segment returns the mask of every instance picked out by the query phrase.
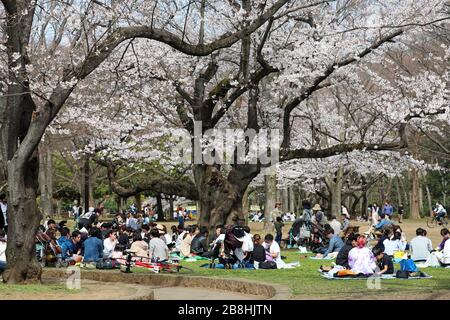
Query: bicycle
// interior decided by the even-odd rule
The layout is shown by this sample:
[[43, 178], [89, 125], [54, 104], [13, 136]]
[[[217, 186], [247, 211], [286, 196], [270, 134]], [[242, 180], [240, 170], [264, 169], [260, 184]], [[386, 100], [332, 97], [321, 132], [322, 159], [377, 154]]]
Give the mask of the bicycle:
[[438, 220], [437, 215], [436, 213], [433, 213], [432, 216], [428, 217], [427, 220], [427, 225], [429, 228], [433, 228], [439, 226], [445, 226], [449, 223], [448, 222], [446, 218], [446, 215], [440, 218], [440, 221]]

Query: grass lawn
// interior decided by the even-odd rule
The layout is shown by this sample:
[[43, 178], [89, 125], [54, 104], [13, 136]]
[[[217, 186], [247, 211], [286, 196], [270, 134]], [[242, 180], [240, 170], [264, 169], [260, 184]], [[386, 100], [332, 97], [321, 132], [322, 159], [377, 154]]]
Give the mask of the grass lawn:
[[[438, 292], [446, 295], [450, 293], [450, 269], [444, 269], [428, 268], [421, 270], [433, 276], [433, 279], [407, 280], [381, 280], [381, 290], [368, 289], [366, 281], [362, 280], [345, 281], [343, 280], [328, 280], [321, 277], [317, 271], [321, 264], [328, 265], [332, 262], [329, 260], [312, 260], [305, 257], [305, 254], [300, 254], [295, 250], [282, 251], [282, 255], [287, 257], [286, 262], [299, 261], [301, 265], [295, 269], [273, 270], [230, 270], [201, 268], [199, 266], [209, 261], [186, 262], [182, 262], [188, 267], [196, 271], [188, 274], [195, 276], [204, 276], [230, 278], [240, 278], [257, 281], [286, 285], [292, 290], [293, 298], [301, 299], [352, 298], [368, 299], [393, 296], [398, 297], [426, 296]], [[396, 269], [399, 268], [399, 264], [395, 264]]]
[[70, 290], [63, 284], [56, 283], [54, 284], [37, 284], [15, 285], [9, 285], [0, 283], [0, 296], [4, 298], [8, 298], [8, 296], [16, 296], [20, 294], [30, 295], [37, 294], [59, 294], [63, 295], [72, 293], [77, 291], [75, 290]]

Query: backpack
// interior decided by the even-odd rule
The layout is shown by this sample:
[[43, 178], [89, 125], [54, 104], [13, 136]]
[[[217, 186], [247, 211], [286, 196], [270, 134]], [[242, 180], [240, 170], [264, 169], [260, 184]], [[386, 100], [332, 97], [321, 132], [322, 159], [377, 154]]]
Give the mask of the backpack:
[[408, 279], [409, 277], [409, 272], [407, 271], [398, 270], [396, 273], [396, 278], [404, 279]]
[[237, 248], [241, 248], [243, 244], [243, 242], [238, 240], [237, 238], [241, 238], [241, 237], [245, 236], [245, 232], [242, 227], [238, 226], [230, 226], [226, 228], [225, 234], [225, 238], [224, 242], [225, 248], [233, 250]]
[[412, 259], [405, 259], [400, 261], [400, 265], [401, 271], [413, 272], [417, 272], [419, 271], [417, 267]]
[[114, 269], [120, 267], [120, 264], [115, 261], [116, 260], [108, 259], [100, 259], [96, 264], [96, 268], [99, 269]]
[[263, 262], [259, 263], [259, 269], [277, 269], [277, 264], [273, 261], [265, 261], [267, 262]]

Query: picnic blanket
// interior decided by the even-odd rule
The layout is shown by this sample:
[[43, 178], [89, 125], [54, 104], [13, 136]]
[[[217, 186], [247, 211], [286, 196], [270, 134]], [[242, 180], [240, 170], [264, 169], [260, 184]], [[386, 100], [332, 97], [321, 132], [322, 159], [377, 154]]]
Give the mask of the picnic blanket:
[[[324, 278], [330, 280], [366, 280], [370, 278], [374, 279], [375, 278], [386, 280], [399, 279], [394, 275], [396, 274], [370, 275], [346, 276], [347, 277], [335, 277], [331, 275], [330, 276], [328, 272], [323, 272], [319, 270], [320, 275]], [[425, 276], [423, 277], [418, 276], [412, 277], [405, 279], [402, 278], [401, 280], [408, 280], [425, 279], [429, 279], [433, 277], [425, 273]]]
[[[243, 268], [243, 265], [239, 266], [239, 264], [234, 264], [232, 267], [233, 270], [240, 269], [256, 269], [254, 265], [249, 263], [246, 263]], [[224, 264], [218, 263], [213, 263], [213, 269], [225, 269], [225, 268]], [[209, 263], [199, 266], [202, 268], [211, 268], [211, 264]]]
[[188, 262], [193, 262], [201, 260], [209, 260], [209, 258], [207, 258], [200, 256], [196, 255], [189, 257], [185, 257], [176, 253], [171, 253], [170, 256], [172, 258], [174, 258], [182, 260]]
[[328, 256], [322, 257], [310, 256], [309, 259], [316, 260], [332, 260], [336, 259], [334, 257], [330, 257]]

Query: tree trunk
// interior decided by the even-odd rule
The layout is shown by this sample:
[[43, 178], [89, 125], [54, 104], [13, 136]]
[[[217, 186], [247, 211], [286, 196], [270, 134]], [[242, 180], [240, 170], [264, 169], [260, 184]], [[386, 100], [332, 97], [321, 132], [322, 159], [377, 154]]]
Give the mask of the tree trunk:
[[402, 199], [400, 189], [399, 177], [397, 177], [396, 181], [396, 185], [397, 201], [397, 207], [403, 204], [404, 206]]
[[294, 186], [290, 186], [288, 189], [289, 195], [289, 212], [294, 213], [296, 212], [295, 199], [296, 199], [295, 197]]
[[162, 203], [162, 198], [161, 194], [157, 194], [156, 196], [157, 204], [157, 208], [156, 206], [157, 211], [157, 215], [158, 215], [157, 221], [164, 221], [164, 215]]
[[264, 180], [265, 178], [265, 198], [264, 215], [265, 219], [264, 224], [264, 230], [268, 231], [273, 232], [271, 223], [270, 222], [270, 214], [273, 209], [274, 211], [276, 201], [277, 191], [277, 179], [276, 174], [274, 169], [273, 172], [269, 174], [265, 175]]
[[136, 196], [135, 194], [135, 199], [137, 210], [140, 211], [142, 210], [141, 199], [141, 194], [137, 194]]
[[341, 215], [342, 195], [343, 173], [344, 170], [341, 166], [336, 173], [334, 178], [333, 181], [329, 181], [330, 188], [329, 193], [330, 191], [331, 211], [332, 215], [335, 215], [338, 219]]
[[194, 177], [198, 190], [200, 206], [198, 224], [208, 228], [210, 236], [214, 235], [216, 225], [226, 225], [235, 224], [242, 225], [246, 222], [243, 212], [243, 197], [248, 186], [253, 179], [259, 172], [257, 167], [253, 165], [237, 165], [232, 169], [227, 178], [223, 177], [219, 169], [211, 165], [194, 165]]
[[247, 188], [245, 192], [244, 193], [242, 203], [243, 213], [245, 220], [245, 225], [248, 225], [248, 217], [250, 209], [250, 204], [249, 200], [250, 188]]
[[433, 210], [432, 207], [432, 201], [431, 194], [429, 188], [427, 184], [425, 184], [425, 187], [427, 196], [428, 210], [428, 214], [431, 216]]
[[9, 189], [8, 226], [7, 249], [6, 253], [8, 264], [8, 268], [3, 274], [4, 281], [10, 284], [28, 282], [40, 282], [42, 270], [36, 259], [35, 248], [35, 237], [42, 215], [37, 208], [36, 198], [38, 186], [37, 186], [39, 166], [37, 152], [34, 152], [32, 158], [28, 161], [23, 162], [23, 166], [15, 166], [19, 162], [15, 156], [8, 164], [8, 183]]
[[410, 217], [414, 219], [418, 219], [420, 218], [419, 197], [419, 178], [417, 169], [414, 168], [411, 173], [412, 184], [411, 193], [411, 198]]
[[40, 195], [41, 207], [43, 214], [51, 217], [54, 215], [53, 204], [53, 192], [52, 159], [51, 153], [47, 144], [41, 144], [38, 150], [39, 156], [39, 183]]
[[84, 176], [83, 183], [83, 192], [84, 208], [84, 212], [88, 212], [89, 211], [90, 203], [90, 175], [90, 169], [89, 156], [85, 155], [84, 163], [83, 178]]

